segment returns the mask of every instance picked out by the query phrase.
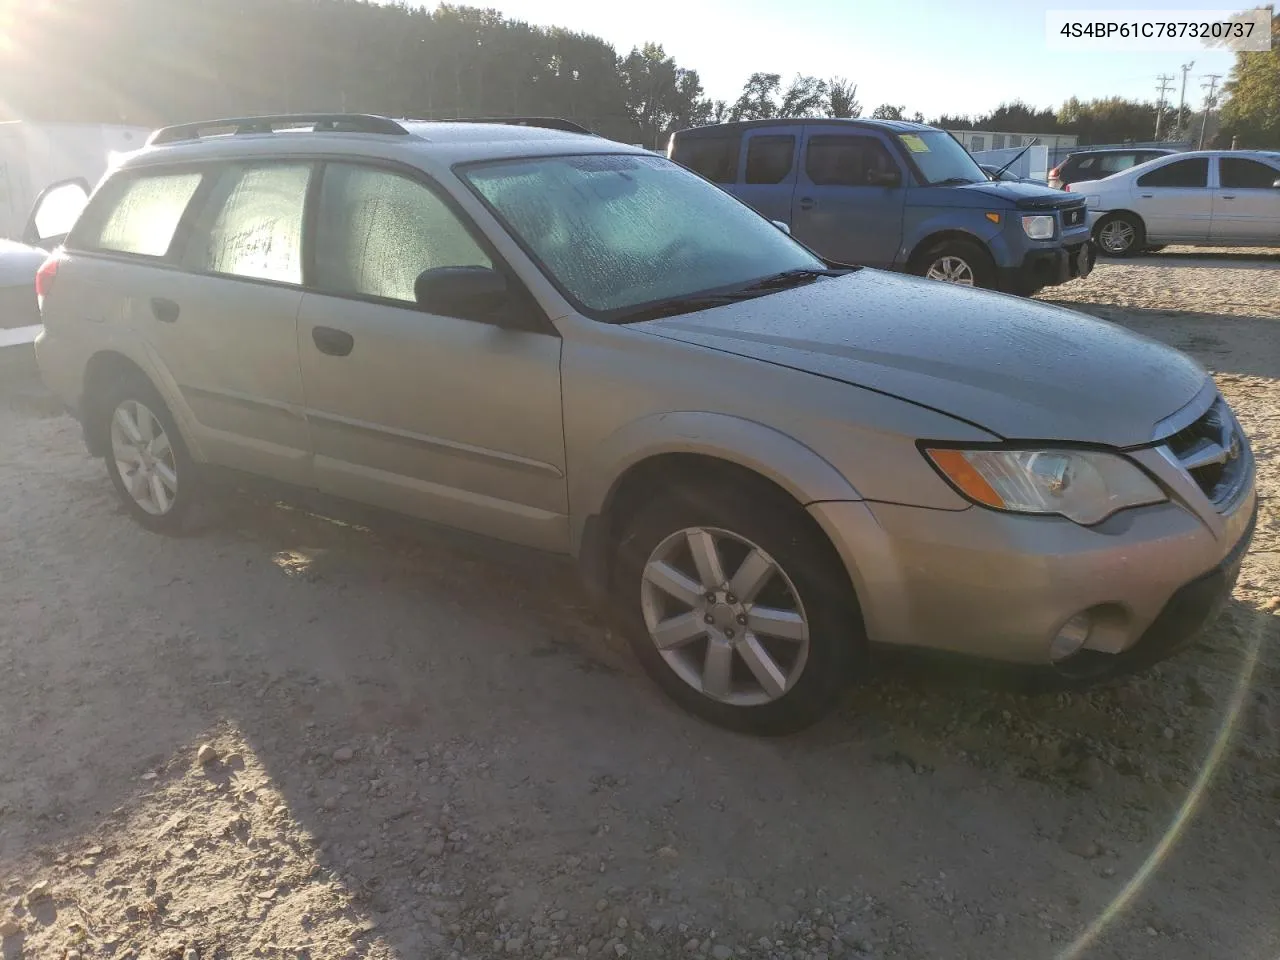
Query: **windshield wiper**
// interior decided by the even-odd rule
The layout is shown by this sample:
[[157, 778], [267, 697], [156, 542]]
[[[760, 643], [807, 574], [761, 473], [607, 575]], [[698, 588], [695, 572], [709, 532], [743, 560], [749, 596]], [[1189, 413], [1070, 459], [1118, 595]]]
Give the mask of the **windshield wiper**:
[[742, 288], [743, 292], [781, 289], [806, 283], [822, 277], [832, 277], [844, 275], [848, 270], [799, 268], [785, 271], [757, 280]]
[[937, 186], [966, 185], [981, 182], [962, 177], [950, 177], [940, 181], [934, 182], [930, 185]]

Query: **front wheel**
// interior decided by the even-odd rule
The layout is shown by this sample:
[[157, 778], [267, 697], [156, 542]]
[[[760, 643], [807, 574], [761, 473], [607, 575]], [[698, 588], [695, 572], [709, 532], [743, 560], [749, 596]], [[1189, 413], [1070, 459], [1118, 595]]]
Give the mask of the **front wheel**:
[[727, 491], [710, 494], [685, 488], [647, 504], [629, 520], [619, 542], [614, 589], [632, 647], [648, 673], [670, 697], [687, 710], [719, 726], [760, 735], [786, 735], [811, 726], [831, 710], [865, 650], [860, 614], [838, 556], [812, 520], [798, 505], [750, 502]]
[[1095, 231], [1095, 239], [1100, 250], [1108, 256], [1120, 258], [1132, 256], [1142, 251], [1145, 245], [1145, 232], [1142, 222], [1131, 214], [1113, 214], [1100, 221]]
[[965, 286], [991, 288], [995, 286], [995, 271], [990, 255], [978, 243], [958, 239], [942, 241], [925, 250], [915, 263], [916, 273], [929, 279], [939, 280]]

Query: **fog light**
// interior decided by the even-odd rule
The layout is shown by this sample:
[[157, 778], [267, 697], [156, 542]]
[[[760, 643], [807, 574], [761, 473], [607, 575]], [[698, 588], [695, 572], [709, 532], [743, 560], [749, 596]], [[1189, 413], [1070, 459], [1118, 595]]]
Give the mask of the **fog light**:
[[1061, 628], [1051, 643], [1050, 652], [1050, 660], [1055, 663], [1065, 659], [1078, 652], [1085, 644], [1091, 631], [1091, 618], [1086, 614], [1078, 614], [1067, 621]]

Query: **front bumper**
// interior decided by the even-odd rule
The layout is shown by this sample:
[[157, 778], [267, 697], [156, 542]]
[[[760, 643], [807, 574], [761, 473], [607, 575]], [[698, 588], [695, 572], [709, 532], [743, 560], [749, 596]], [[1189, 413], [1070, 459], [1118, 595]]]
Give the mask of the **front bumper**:
[[1031, 250], [1025, 254], [1020, 265], [1001, 269], [999, 279], [1000, 289], [1007, 292], [1028, 295], [1047, 286], [1061, 285], [1071, 280], [1088, 276], [1096, 262], [1097, 254], [1095, 245], [1086, 233], [1076, 240], [1069, 241], [1058, 247]]
[[1202, 627], [1233, 586], [1256, 514], [1256, 495], [1251, 486], [1229, 514], [1208, 524], [1184, 504], [1175, 501], [1121, 512], [1096, 527], [1085, 528], [1064, 519], [1002, 513], [977, 507], [954, 512], [878, 503], [818, 503], [808, 507], [841, 553], [859, 596], [868, 637], [873, 643], [918, 648], [1028, 667], [1050, 668], [1050, 643], [1068, 619], [1087, 611], [1094, 625], [1085, 649], [1054, 669], [1095, 677], [1138, 669], [1171, 654]]

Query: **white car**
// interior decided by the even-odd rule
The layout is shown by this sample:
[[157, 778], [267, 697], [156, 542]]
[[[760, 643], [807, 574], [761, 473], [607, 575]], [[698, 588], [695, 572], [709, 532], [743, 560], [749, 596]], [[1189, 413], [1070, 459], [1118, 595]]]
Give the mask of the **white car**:
[[1131, 256], [1158, 246], [1175, 243], [1208, 246], [1280, 246], [1280, 151], [1189, 151], [1151, 160], [1100, 180], [1073, 183], [1066, 189], [1084, 196], [1095, 241], [1103, 254], [1115, 257]]

